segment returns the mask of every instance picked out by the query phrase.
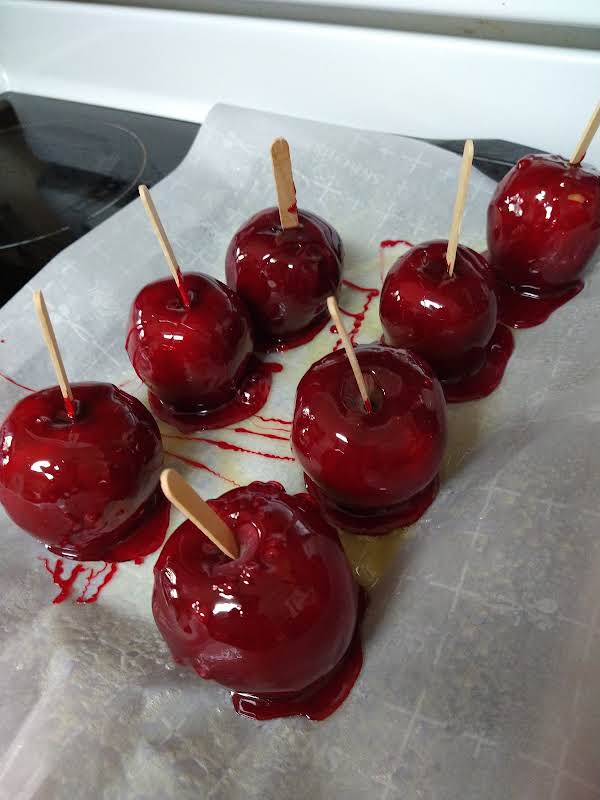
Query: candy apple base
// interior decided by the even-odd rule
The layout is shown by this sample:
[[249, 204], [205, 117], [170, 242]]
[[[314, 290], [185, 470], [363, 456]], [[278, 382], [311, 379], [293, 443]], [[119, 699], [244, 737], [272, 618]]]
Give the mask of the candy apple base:
[[504, 324], [516, 329], [531, 328], [539, 325], [546, 321], [551, 314], [579, 294], [584, 287], [584, 282], [579, 280], [561, 290], [549, 294], [537, 295], [529, 292], [525, 293], [498, 280], [496, 286], [496, 293], [498, 301], [498, 319]]
[[184, 412], [177, 410], [166, 404], [149, 391], [148, 395], [150, 406], [157, 417], [184, 433], [221, 428], [248, 419], [260, 411], [267, 401], [270, 392], [273, 374], [282, 371], [283, 367], [276, 363], [264, 363], [254, 358], [248, 372], [231, 401], [214, 409]]
[[397, 529], [413, 524], [420, 519], [434, 501], [439, 491], [440, 479], [438, 475], [421, 491], [404, 502], [376, 510], [372, 509], [361, 513], [354, 509], [343, 508], [334, 503], [305, 473], [304, 480], [309, 495], [319, 504], [322, 514], [331, 525], [344, 531], [355, 534], [369, 536], [382, 536], [388, 534]]
[[277, 339], [278, 338], [265, 338], [261, 339], [260, 334], [256, 334], [257, 338], [255, 348], [257, 352], [264, 353], [284, 352], [304, 345], [312, 341], [326, 326], [330, 319], [329, 314], [324, 314], [324, 316], [303, 330], [289, 337]]
[[165, 539], [169, 523], [171, 506], [159, 487], [140, 511], [126, 538], [112, 547], [102, 560], [114, 563], [133, 561], [139, 564], [147, 556], [153, 553], [161, 547]]
[[492, 337], [485, 350], [485, 359], [483, 365], [474, 374], [468, 375], [454, 382], [442, 381], [442, 386], [447, 403], [455, 403], [476, 400], [489, 396], [499, 385], [503, 377], [506, 367], [514, 349], [514, 341], [511, 331], [503, 325], [497, 325]]
[[333, 712], [346, 697], [360, 669], [362, 658], [358, 636], [361, 605], [357, 586], [335, 530], [326, 523], [313, 500], [305, 494], [289, 496], [280, 484], [254, 482], [208, 502], [230, 528], [239, 543], [239, 557], [231, 561], [190, 522], [184, 522], [169, 538], [156, 562], [152, 606], [154, 619], [176, 662], [191, 666], [201, 678], [219, 683], [233, 692], [233, 704], [240, 713], [262, 719], [298, 714], [321, 720]]
[[117, 562], [137, 561], [154, 552], [161, 546], [164, 541], [168, 527], [170, 515], [170, 506], [159, 487], [150, 498], [138, 510], [123, 527], [121, 531], [114, 532], [117, 537], [116, 543], [108, 549], [89, 548], [84, 551], [76, 553], [68, 549], [46, 545], [46, 549], [50, 552], [61, 557], [81, 561], [104, 561], [112, 563]]
[[360, 638], [360, 627], [366, 605], [366, 595], [362, 589], [359, 593], [359, 603], [356, 628], [348, 650], [342, 659], [331, 672], [300, 693], [286, 696], [258, 695], [231, 691], [231, 698], [234, 709], [238, 714], [262, 721], [291, 716], [303, 716], [314, 721], [321, 721], [333, 714], [346, 699], [359, 676], [363, 663], [363, 656]]

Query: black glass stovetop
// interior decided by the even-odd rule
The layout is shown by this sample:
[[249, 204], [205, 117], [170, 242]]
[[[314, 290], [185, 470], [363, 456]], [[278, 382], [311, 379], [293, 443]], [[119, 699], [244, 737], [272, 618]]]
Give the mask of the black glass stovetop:
[[174, 169], [185, 156], [198, 130], [194, 124], [151, 116], [14, 93], [0, 94], [0, 306], [4, 303], [58, 253], [135, 198], [139, 183], [154, 184]]
[[[170, 172], [181, 162], [195, 138], [199, 126], [188, 122], [16, 93], [0, 94], [0, 306], [6, 302], [59, 252], [135, 198], [140, 182], [151, 186]], [[534, 149], [507, 142], [492, 140], [477, 140], [474, 166], [498, 181], [522, 155]], [[462, 154], [463, 141], [432, 140], [435, 145]]]

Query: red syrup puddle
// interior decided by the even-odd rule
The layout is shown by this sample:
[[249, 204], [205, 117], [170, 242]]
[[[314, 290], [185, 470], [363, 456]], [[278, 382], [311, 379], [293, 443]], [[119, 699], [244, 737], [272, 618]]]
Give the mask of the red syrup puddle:
[[166, 405], [150, 392], [148, 394], [150, 405], [155, 414], [163, 421], [168, 423], [183, 433], [222, 428], [247, 419], [253, 416], [265, 405], [270, 392], [273, 374], [282, 371], [283, 365], [272, 362], [264, 362], [254, 359], [247, 375], [232, 400], [219, 408], [197, 412], [179, 412]]
[[[576, 296], [584, 287], [584, 281], [577, 281], [555, 292], [539, 295], [519, 289], [496, 279], [495, 291], [498, 302], [498, 321], [512, 328], [521, 329], [538, 326], [548, 319], [551, 314]], [[488, 250], [481, 252], [482, 257], [493, 267]]]
[[508, 362], [514, 350], [514, 341], [512, 333], [506, 326], [498, 324], [486, 349], [486, 355], [484, 364], [475, 374], [467, 376], [455, 382], [441, 382], [447, 403], [455, 403], [479, 399], [489, 396], [500, 384]]
[[[218, 440], [201, 437], [178, 435], [164, 435], [163, 438], [184, 441], [197, 441], [212, 445], [224, 450], [232, 451], [259, 456], [269, 459], [273, 459], [287, 461], [294, 461], [295, 459], [290, 456], [285, 456], [248, 449], [223, 440]], [[244, 431], [244, 429], [234, 429], [237, 431]], [[279, 437], [271, 437], [274, 438], [281, 438]]]
[[[258, 431], [254, 431], [246, 428], [239, 427], [232, 429], [237, 433], [252, 435], [261, 437], [273, 440], [288, 442], [290, 437], [289, 436], [281, 436], [271, 433], [264, 432]], [[274, 430], [285, 430], [283, 429], [271, 429]]]
[[360, 635], [360, 628], [366, 606], [366, 596], [363, 590], [359, 588], [359, 600], [356, 626], [352, 640], [345, 654], [332, 671], [301, 692], [287, 697], [270, 696], [231, 692], [231, 698], [234, 709], [239, 714], [263, 721], [292, 716], [304, 716], [314, 721], [321, 721], [332, 715], [346, 699], [353, 687], [360, 673], [363, 662], [363, 656]]
[[[367, 294], [366, 300], [360, 312], [351, 312], [340, 307], [340, 311], [347, 316], [353, 318], [353, 324], [349, 334], [350, 341], [353, 345], [365, 319], [367, 313], [372, 302], [380, 293], [379, 289], [364, 287], [345, 279], [342, 282], [343, 285], [355, 291]], [[335, 343], [333, 350], [337, 350], [343, 344], [340, 338]], [[336, 326], [331, 326], [331, 332], [337, 332]]]
[[418, 493], [404, 502], [393, 506], [384, 507], [376, 510], [367, 510], [362, 514], [355, 510], [345, 509], [337, 505], [305, 474], [304, 479], [308, 492], [318, 504], [326, 520], [336, 528], [355, 534], [370, 536], [381, 536], [403, 527], [413, 524], [423, 515], [433, 502], [439, 490], [440, 482], [439, 475], [435, 476], [431, 483]]
[[159, 486], [154, 494], [141, 510], [140, 516], [137, 521], [135, 527], [127, 537], [127, 538], [113, 546], [106, 555], [105, 560], [109, 562], [126, 562], [143, 563], [143, 559], [160, 548], [164, 541], [169, 523], [170, 515], [170, 505]]
[[235, 481], [212, 469], [203, 463], [179, 454], [164, 450], [165, 455], [177, 459], [181, 462], [200, 470], [206, 471], [232, 485], [239, 487], [241, 485]]
[[23, 389], [28, 392], [34, 393], [36, 390], [33, 389], [18, 382], [4, 373], [0, 372], [0, 377], [11, 384]]
[[273, 339], [265, 339], [259, 340], [256, 344], [256, 348], [257, 352], [266, 353], [282, 352], [296, 348], [308, 343], [314, 339], [323, 329], [329, 320], [329, 316], [325, 315], [308, 327], [294, 335], [286, 338]]
[[584, 287], [584, 281], [578, 281], [558, 292], [546, 295], [536, 296], [532, 294], [524, 294], [514, 288], [497, 280], [496, 285], [496, 293], [498, 301], [498, 319], [506, 325], [517, 329], [534, 327], [544, 322], [551, 314], [578, 294]]
[[169, 523], [170, 505], [158, 487], [154, 494], [138, 511], [129, 524], [136, 525], [126, 539], [112, 547], [105, 555], [104, 566], [96, 569], [83, 563], [75, 563], [68, 577], [63, 574], [64, 566], [63, 558], [57, 558], [52, 568], [48, 558], [42, 559], [45, 569], [52, 577], [54, 583], [60, 588], [60, 593], [52, 600], [53, 604], [59, 604], [68, 599], [73, 592], [75, 581], [80, 574], [87, 571], [84, 587], [76, 598], [76, 603], [87, 604], [96, 602], [104, 588], [108, 585], [118, 571], [118, 563], [132, 561], [138, 565], [144, 563], [144, 557], [156, 551], [164, 541]]
[[[264, 340], [257, 344], [257, 351], [265, 353], [280, 352], [292, 349], [308, 343], [314, 339], [327, 325], [329, 321], [329, 315], [326, 314], [312, 325], [295, 335], [286, 339]], [[358, 333], [373, 299], [379, 295], [378, 289], [364, 287], [344, 279], [341, 284], [355, 291], [367, 294], [367, 299], [362, 310], [355, 315], [351, 312], [343, 311], [349, 316], [355, 317], [350, 336], [352, 343]], [[342, 345], [340, 339], [333, 349], [335, 349]]]

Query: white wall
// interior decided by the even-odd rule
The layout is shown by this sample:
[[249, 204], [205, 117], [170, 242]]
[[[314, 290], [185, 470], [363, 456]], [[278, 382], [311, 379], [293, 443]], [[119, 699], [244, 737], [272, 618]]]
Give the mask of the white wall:
[[[483, 137], [506, 138], [568, 155], [600, 95], [600, 51], [535, 46], [334, 25], [73, 3], [6, 0], [0, 4], [1, 65], [13, 90], [200, 121], [214, 103], [222, 101], [332, 122], [426, 137]], [[600, 164], [600, 140], [590, 148], [590, 156]]]

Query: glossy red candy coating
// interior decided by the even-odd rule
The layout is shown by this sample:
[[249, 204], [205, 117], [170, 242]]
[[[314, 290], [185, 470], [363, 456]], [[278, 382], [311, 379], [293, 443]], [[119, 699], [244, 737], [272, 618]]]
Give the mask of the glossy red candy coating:
[[366, 414], [346, 353], [340, 350], [326, 356], [311, 366], [299, 383], [292, 430], [292, 444], [296, 457], [307, 475], [338, 506], [359, 512], [396, 505], [409, 499], [429, 485], [438, 473], [446, 443], [446, 407], [441, 387], [428, 365], [415, 355], [400, 349], [375, 344], [357, 346], [355, 350], [361, 370], [366, 379], [374, 411]]
[[336, 294], [340, 283], [344, 253], [340, 237], [328, 223], [316, 215], [302, 210], [298, 212], [300, 224], [295, 228], [282, 230], [277, 208], [269, 208], [256, 214], [235, 233], [227, 251], [225, 265], [228, 285], [237, 291], [246, 303], [255, 321], [257, 335], [270, 342], [280, 342], [295, 336], [320, 322], [324, 324], [329, 318], [326, 305], [327, 297]]
[[449, 274], [446, 258], [447, 241], [437, 240], [416, 246], [402, 255], [393, 265], [385, 278], [380, 301], [380, 315], [386, 343], [398, 347], [409, 348], [427, 361], [441, 380], [457, 380], [478, 370], [485, 361], [487, 346], [495, 330], [497, 318], [497, 302], [493, 289], [494, 277], [482, 256], [467, 247], [458, 246], [453, 274]]
[[184, 307], [174, 280], [169, 278], [149, 284], [142, 289], [133, 302], [126, 341], [126, 348], [133, 367], [150, 392], [175, 411], [192, 411], [216, 408], [232, 399], [249, 366], [254, 344], [250, 318], [241, 300], [233, 291], [217, 280], [205, 275], [190, 273], [182, 276], [192, 304], [188, 310]]
[[225, 494], [209, 503], [231, 528], [240, 544], [240, 557], [230, 561], [189, 521], [180, 526], [168, 540], [157, 561], [152, 605], [155, 620], [176, 661], [192, 666], [202, 678], [214, 680], [238, 692], [281, 698], [297, 693], [329, 674], [343, 658], [352, 640], [357, 620], [358, 590], [335, 531], [324, 522], [314, 504], [304, 495], [288, 496], [280, 484], [256, 482]]
[[588, 166], [571, 166], [565, 158], [552, 155], [528, 155], [521, 159], [499, 184], [488, 207], [487, 236], [490, 261], [499, 279], [508, 284], [535, 295], [553, 292], [577, 281], [600, 241], [600, 174]]
[[157, 425], [152, 416], [138, 400], [110, 384], [83, 383], [72, 385], [77, 417], [72, 421], [66, 416], [60, 388], [54, 387], [34, 393], [19, 401], [0, 428], [0, 500], [15, 523], [61, 555], [82, 560], [105, 560], [112, 547], [127, 538], [141, 517], [144, 505], [149, 501], [153, 502], [163, 461], [162, 445]]

